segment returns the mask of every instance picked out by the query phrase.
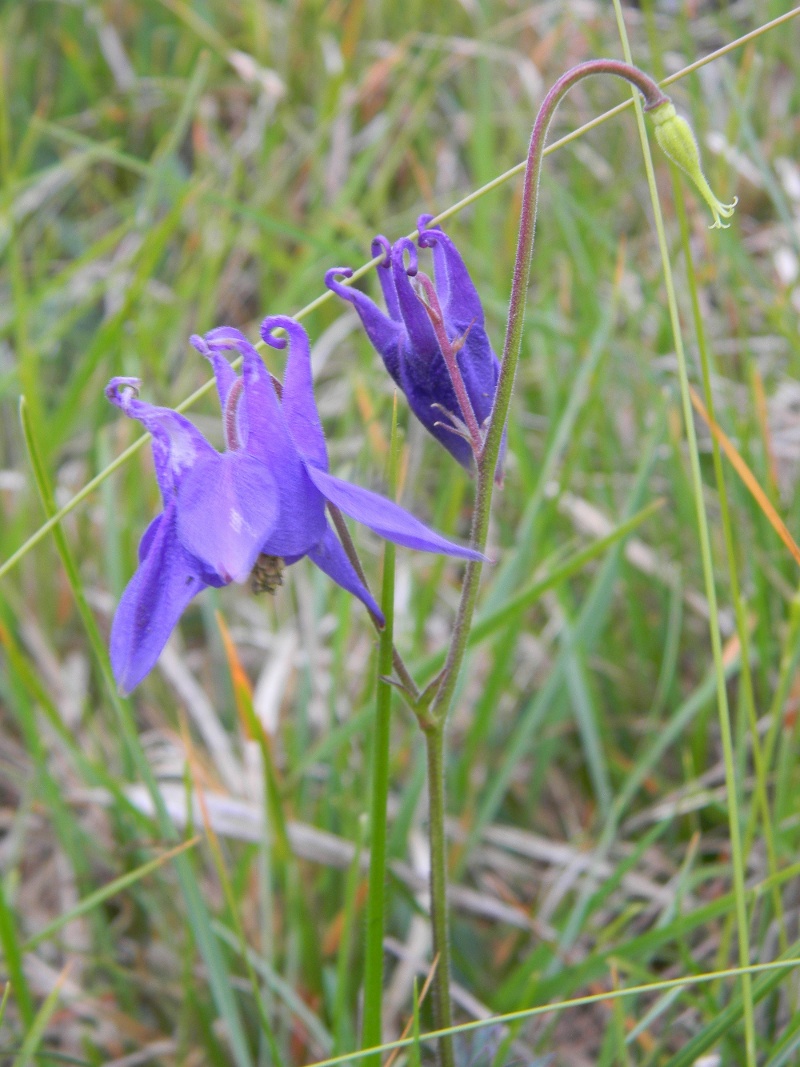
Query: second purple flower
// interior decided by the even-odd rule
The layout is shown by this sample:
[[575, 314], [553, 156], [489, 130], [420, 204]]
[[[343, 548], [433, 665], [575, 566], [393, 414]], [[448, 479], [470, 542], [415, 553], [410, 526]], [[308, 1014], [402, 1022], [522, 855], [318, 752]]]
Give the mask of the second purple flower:
[[[473, 468], [474, 448], [467, 429], [472, 420], [483, 432], [492, 410], [500, 366], [485, 329], [483, 309], [477, 290], [453, 241], [439, 228], [427, 228], [432, 216], [423, 214], [418, 221], [420, 247], [432, 249], [435, 284], [417, 288], [412, 281], [418, 274], [417, 247], [405, 237], [391, 245], [387, 238], [378, 235], [372, 243], [372, 254], [385, 253], [377, 272], [387, 308], [386, 314], [365, 294], [352, 286], [343, 285], [336, 276], [351, 277], [350, 268], [333, 268], [326, 273], [326, 286], [355, 307], [369, 338], [396, 384], [405, 394], [413, 412], [431, 434], [468, 470]], [[451, 346], [471, 412], [463, 411], [433, 323], [437, 316]], [[501, 482], [505, 444], [504, 438], [495, 478]], [[438, 306], [432, 307], [431, 296], [435, 297]]]

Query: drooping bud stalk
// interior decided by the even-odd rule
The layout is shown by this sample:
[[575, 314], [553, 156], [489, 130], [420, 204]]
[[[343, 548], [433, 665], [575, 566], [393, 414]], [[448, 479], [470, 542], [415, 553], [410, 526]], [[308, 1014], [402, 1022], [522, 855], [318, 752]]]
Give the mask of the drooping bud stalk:
[[[448, 337], [444, 317], [437, 292], [431, 279], [421, 271], [415, 275], [418, 286], [417, 294], [430, 320], [456, 396], [463, 414], [463, 422], [438, 403], [433, 406], [449, 415], [451, 423], [436, 423], [463, 436], [470, 443], [476, 462], [480, 461], [483, 445], [483, 435], [475, 414], [457, 359], [457, 353], [464, 345], [466, 334], [454, 339]], [[466, 432], [459, 427], [465, 427]]]
[[714, 195], [702, 170], [698, 146], [690, 125], [683, 117], [678, 115], [672, 102], [666, 102], [647, 112], [654, 123], [656, 140], [663, 151], [671, 161], [681, 168], [694, 184], [712, 212], [714, 220], [710, 228], [728, 228], [729, 224], [721, 220], [731, 218], [738, 200], [735, 196], [731, 204], [724, 204]]

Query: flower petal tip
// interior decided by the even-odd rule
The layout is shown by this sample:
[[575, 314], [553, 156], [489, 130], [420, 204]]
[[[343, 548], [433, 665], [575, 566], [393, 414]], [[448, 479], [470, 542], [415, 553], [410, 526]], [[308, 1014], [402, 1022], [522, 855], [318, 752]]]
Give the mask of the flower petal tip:
[[[394, 245], [392, 249], [392, 257], [395, 267], [403, 271], [410, 277], [415, 277], [418, 272], [418, 261], [416, 245], [409, 238], [400, 238]], [[405, 256], [406, 251], [409, 258], [408, 265], [406, 265]]]
[[115, 376], [111, 379], [105, 388], [104, 392], [106, 397], [111, 403], [125, 411], [131, 399], [138, 397], [141, 384], [141, 379], [134, 377]]
[[354, 271], [348, 267], [335, 267], [326, 271], [324, 279], [325, 286], [331, 291], [342, 298], [351, 302], [356, 299], [353, 287], [346, 285], [340, 280], [341, 278], [348, 279], [352, 278]]
[[429, 229], [429, 224], [434, 217], [432, 214], [421, 214], [417, 220], [418, 240], [419, 246], [423, 248], [430, 248], [436, 243], [438, 227]]
[[260, 327], [260, 333], [263, 341], [269, 346], [278, 350], [286, 349], [289, 337], [275, 337], [273, 331], [277, 329], [282, 329], [288, 334], [294, 336], [300, 331], [304, 332], [303, 328], [296, 320], [284, 315], [274, 315], [265, 317]]
[[244, 348], [251, 348], [250, 343], [243, 333], [234, 327], [226, 326], [219, 326], [206, 333], [204, 340], [206, 351], [225, 351], [235, 349], [243, 353]]
[[377, 234], [372, 241], [371, 246], [371, 253], [374, 258], [382, 254], [383, 257], [378, 266], [385, 269], [391, 267], [391, 243], [388, 238], [381, 234]]
[[714, 217], [714, 222], [709, 225], [709, 229], [725, 229], [730, 228], [730, 223], [722, 222], [722, 219], [728, 219], [732, 217], [738, 202], [738, 197], [734, 197], [734, 200], [729, 204], [723, 204], [715, 198], [713, 203], [710, 204]]

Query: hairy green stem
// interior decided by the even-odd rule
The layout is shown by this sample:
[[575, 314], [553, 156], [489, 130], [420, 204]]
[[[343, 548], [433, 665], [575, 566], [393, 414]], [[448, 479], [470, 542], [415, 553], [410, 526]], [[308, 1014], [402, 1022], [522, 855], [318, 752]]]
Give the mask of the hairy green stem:
[[[450, 953], [447, 890], [447, 852], [445, 834], [445, 806], [444, 721], [439, 721], [425, 731], [428, 770], [431, 915], [432, 923], [434, 956], [438, 959], [433, 988], [435, 1024], [438, 1030], [446, 1030], [452, 1026], [452, 1011], [450, 993]], [[441, 1037], [438, 1045], [440, 1067], [454, 1067], [453, 1037], [447, 1033]]]
[[[533, 128], [524, 177], [522, 207], [507, 326], [497, 390], [483, 449], [476, 461], [477, 485], [470, 546], [483, 553], [487, 540], [495, 473], [514, 384], [521, 346], [535, 232], [540, 176], [547, 132], [558, 104], [577, 82], [594, 74], [610, 74], [631, 82], [644, 96], [647, 110], [669, 102], [655, 81], [632, 65], [613, 60], [602, 59], [585, 62], [569, 70], [554, 84], [542, 103]], [[478, 595], [483, 562], [469, 561], [447, 657], [428, 713], [426, 730], [430, 802], [429, 833], [431, 856], [431, 906], [435, 948], [440, 954], [435, 980], [435, 1016], [438, 1029], [446, 1028], [451, 1017], [449, 949], [446, 933], [448, 928], [446, 869], [444, 762], [444, 727], [464, 658]], [[452, 1053], [444, 1040], [440, 1044], [440, 1059], [443, 1067]]]
[[[516, 256], [501, 367], [493, 409], [483, 450], [477, 464], [477, 488], [470, 546], [482, 552], [486, 544], [493, 491], [493, 480], [514, 384], [521, 346], [535, 232], [540, 176], [546, 135], [558, 104], [574, 85], [585, 77], [597, 74], [611, 74], [629, 81], [645, 96], [645, 109], [652, 109], [668, 102], [668, 98], [654, 81], [636, 67], [618, 61], [603, 59], [588, 61], [573, 68], [558, 79], [543, 101], [533, 128], [523, 186], [523, 196]], [[452, 639], [442, 678], [431, 711], [433, 718], [446, 718], [465, 652], [483, 564], [471, 561], [468, 565]]]

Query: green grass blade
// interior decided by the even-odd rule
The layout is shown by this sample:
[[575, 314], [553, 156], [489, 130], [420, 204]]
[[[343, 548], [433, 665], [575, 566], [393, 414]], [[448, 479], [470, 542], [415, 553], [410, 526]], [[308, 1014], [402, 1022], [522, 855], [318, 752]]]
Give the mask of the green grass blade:
[[30, 1063], [40, 1055], [39, 1047], [51, 1018], [57, 1007], [61, 995], [62, 987], [68, 976], [68, 968], [63, 971], [50, 994], [46, 998], [29, 1028], [19, 1052], [13, 1062], [12, 1067], [29, 1067]]
[[120, 893], [147, 876], [181, 853], [197, 844], [200, 838], [195, 836], [120, 877], [113, 880], [81, 900], [77, 905], [60, 915], [27, 940], [23, 946], [23, 951], [27, 952], [32, 950], [42, 943], [51, 939], [65, 926], [74, 920], [88, 913], [110, 898]]
[[[514, 728], [506, 743], [500, 766], [493, 771], [490, 785], [482, 799], [478, 812], [472, 824], [462, 858], [462, 864], [479, 839], [485, 827], [495, 816], [507, 789], [519, 760], [523, 757], [560, 691], [566, 664], [566, 654], [562, 648], [543, 687], [524, 704]], [[589, 593], [584, 601], [575, 626], [575, 641], [583, 643], [591, 633], [596, 640], [610, 606], [614, 582], [619, 566], [621, 547], [619, 542], [611, 548], [610, 554], [592, 583]], [[651, 434], [649, 442], [644, 446], [642, 459], [625, 510], [625, 521], [643, 493], [663, 427], [659, 423]]]
[[[385, 626], [380, 635], [377, 671], [375, 717], [373, 728], [371, 765], [369, 842], [370, 858], [366, 918], [366, 940], [364, 974], [364, 1001], [362, 1035], [362, 1049], [379, 1044], [382, 1034], [383, 964], [386, 897], [387, 804], [389, 788], [392, 686], [383, 679], [391, 676], [393, 668], [394, 599], [396, 550], [392, 541], [385, 541], [381, 609], [385, 618]], [[388, 486], [390, 500], [396, 496], [399, 464], [399, 438], [397, 424], [397, 397], [395, 392], [391, 426]], [[371, 1067], [380, 1067], [380, 1058], [368, 1060]]]
[[[503, 627], [514, 621], [524, 611], [536, 603], [543, 595], [579, 573], [590, 563], [599, 558], [615, 546], [622, 543], [640, 526], [664, 506], [664, 500], [656, 500], [647, 505], [628, 519], [624, 520], [611, 532], [574, 554], [543, 577], [534, 581], [495, 610], [480, 615], [471, 629], [468, 644], [473, 647], [494, 635]], [[416, 670], [422, 677], [431, 677], [444, 663], [444, 652], [439, 652], [417, 665]]]
[[[685, 430], [688, 444], [692, 484], [706, 595], [709, 607], [709, 627], [717, 685], [717, 705], [727, 789], [727, 805], [732, 867], [735, 892], [739, 959], [743, 972], [741, 981], [744, 1006], [747, 1064], [752, 1067], [756, 1064], [755, 1026], [750, 975], [745, 969], [750, 961], [749, 928], [745, 900], [745, 876], [739, 813], [739, 799], [734, 763], [733, 742], [719, 626], [714, 568], [700, 463], [689, 390], [689, 381], [679, 313], [663, 219], [639, 93], [633, 90], [637, 123], [655, 220], [673, 337], [677, 359]], [[620, 0], [613, 1], [626, 61], [632, 62]]]
[[584, 660], [580, 650], [575, 646], [572, 627], [565, 617], [562, 629], [562, 646], [565, 655], [564, 670], [567, 686], [594, 791], [601, 815], [605, 818], [609, 813], [613, 796], [608, 767], [599, 732], [599, 716], [591, 695]]
[[15, 918], [6, 900], [6, 894], [2, 879], [0, 879], [0, 944], [2, 948], [9, 979], [4, 994], [4, 1001], [8, 994], [9, 987], [13, 988], [22, 1021], [27, 1029], [34, 1024], [35, 1010], [33, 999], [23, 971], [23, 954], [17, 934]]

